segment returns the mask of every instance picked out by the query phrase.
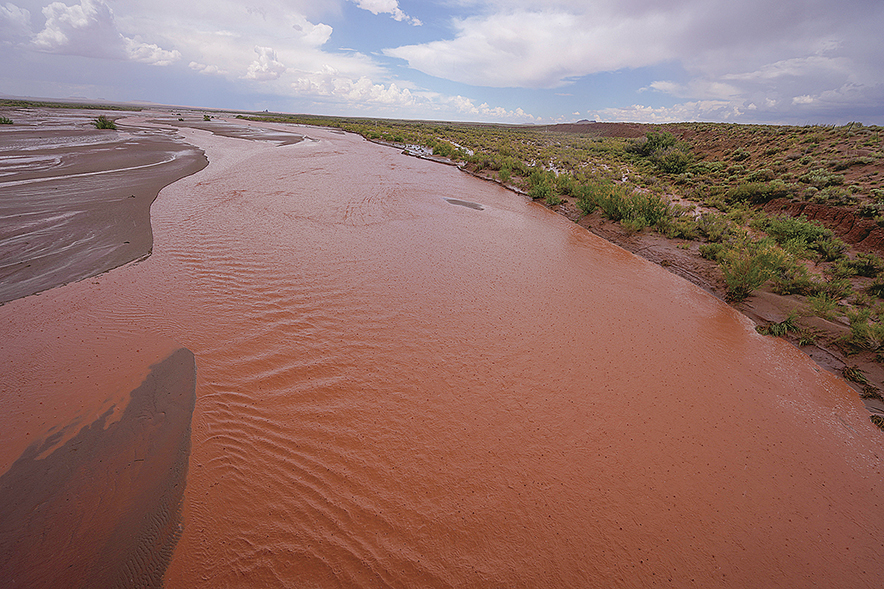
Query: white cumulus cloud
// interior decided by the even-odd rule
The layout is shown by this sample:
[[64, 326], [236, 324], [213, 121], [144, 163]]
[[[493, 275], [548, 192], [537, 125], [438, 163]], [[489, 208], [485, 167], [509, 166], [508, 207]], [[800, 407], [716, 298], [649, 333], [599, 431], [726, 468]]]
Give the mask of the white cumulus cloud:
[[416, 18], [410, 17], [401, 10], [398, 4], [398, 0], [350, 0], [360, 8], [368, 11], [375, 15], [383, 13], [390, 14], [394, 20], [407, 22], [415, 26], [421, 26], [422, 22]]
[[44, 27], [33, 39], [33, 46], [40, 51], [50, 53], [110, 59], [131, 60], [157, 65], [167, 65], [181, 58], [181, 54], [176, 50], [164, 50], [157, 45], [144, 42], [121, 34], [116, 25], [113, 12], [109, 6], [101, 0], [81, 0], [80, 4], [69, 6], [60, 2], [54, 2], [41, 9], [46, 21]]
[[258, 55], [258, 59], [252, 62], [249, 66], [247, 72], [243, 78], [247, 79], [261, 81], [267, 81], [279, 79], [286, 71], [287, 67], [278, 60], [276, 51], [269, 47], [255, 46], [254, 51]]
[[[820, 0], [772, 5], [764, 0], [675, 0], [659, 3], [637, 0], [490, 0], [480, 1], [460, 0], [460, 16], [450, 21], [450, 33], [426, 42], [387, 47], [382, 53], [405, 61], [409, 67], [435, 77], [476, 86], [504, 88], [548, 89], [571, 85], [578, 79], [606, 72], [617, 76], [627, 71], [657, 68], [678, 73], [680, 80], [662, 78], [645, 88], [686, 100], [676, 113], [732, 117], [752, 105], [759, 117], [770, 103], [784, 116], [792, 105], [808, 105], [792, 98], [831, 96], [831, 101], [816, 100], [834, 111], [836, 101], [862, 99], [864, 106], [872, 96], [878, 96], [884, 69], [880, 48], [880, 31], [884, 16], [884, 3], [850, 0], [833, 3]], [[725, 101], [730, 106], [708, 110], [708, 104]], [[625, 114], [641, 113], [636, 108], [626, 106]], [[874, 116], [882, 115], [871, 106], [863, 107]], [[670, 115], [646, 111], [654, 119]]]

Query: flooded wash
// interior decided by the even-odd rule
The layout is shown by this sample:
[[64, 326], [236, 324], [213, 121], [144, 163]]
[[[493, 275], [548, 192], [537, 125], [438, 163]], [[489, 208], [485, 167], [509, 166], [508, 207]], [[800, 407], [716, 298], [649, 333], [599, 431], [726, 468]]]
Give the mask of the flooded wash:
[[[511, 192], [448, 167], [404, 155], [353, 136], [310, 128], [304, 141], [287, 145], [181, 130], [210, 159], [208, 167], [165, 188], [151, 209], [155, 249], [148, 260], [0, 306], [1, 472], [12, 473], [21, 460], [50, 460], [54, 452], [69, 452], [80, 428], [125, 430], [139, 385], [180, 347], [193, 351], [197, 368], [189, 463], [180, 511], [182, 524], [162, 580], [169, 588], [220, 587], [878, 587], [884, 572], [884, 484], [881, 477], [882, 438], [854, 392], [783, 341], [757, 335], [751, 322], [705, 292]], [[57, 521], [78, 525], [98, 508], [80, 503]], [[52, 552], [29, 554], [34, 566], [55, 567]], [[107, 527], [117, 534], [135, 518], [125, 513]], [[125, 438], [133, 461], [144, 453], [140, 440]], [[95, 485], [129, 484], [129, 479], [104, 476]], [[85, 497], [86, 479], [80, 479], [74, 496]], [[144, 508], [135, 492], [131, 510]]]

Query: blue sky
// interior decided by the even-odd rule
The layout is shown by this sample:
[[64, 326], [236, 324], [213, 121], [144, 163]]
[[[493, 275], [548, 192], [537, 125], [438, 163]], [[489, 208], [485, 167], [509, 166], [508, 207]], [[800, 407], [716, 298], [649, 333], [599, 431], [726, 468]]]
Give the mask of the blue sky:
[[145, 101], [188, 106], [333, 115], [533, 123], [582, 120], [657, 122], [701, 120], [747, 123], [842, 124], [851, 121], [884, 125], [884, 2], [865, 0], [785, 0], [776, 4], [765, 0], [328, 0], [178, 1], [172, 0], [17, 0], [0, 4], [0, 95]]

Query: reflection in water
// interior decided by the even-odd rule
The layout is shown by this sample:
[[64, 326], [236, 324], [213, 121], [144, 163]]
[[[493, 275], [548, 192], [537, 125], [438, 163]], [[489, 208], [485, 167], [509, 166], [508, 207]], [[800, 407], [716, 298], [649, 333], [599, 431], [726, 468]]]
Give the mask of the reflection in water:
[[[84, 300], [94, 334], [107, 333], [125, 317], [140, 328], [146, 341], [168, 336], [196, 353], [199, 374], [183, 532], [165, 580], [168, 587], [284, 586], [445, 587], [722, 586], [878, 585], [882, 531], [879, 438], [852, 392], [785, 343], [758, 336], [743, 317], [683, 280], [600, 240], [543, 208], [448, 167], [410, 158], [354, 137], [309, 129], [314, 140], [282, 147], [188, 131], [212, 162], [208, 168], [165, 189], [153, 207], [156, 250], [149, 260], [81, 283], [8, 304], [0, 312], [15, 333], [27, 333], [39, 316], [47, 339], [73, 318], [57, 312]], [[443, 202], [452, 197], [483, 204], [483, 213]], [[32, 370], [24, 387], [54, 377]], [[8, 416], [2, 425], [16, 431], [18, 417]]]

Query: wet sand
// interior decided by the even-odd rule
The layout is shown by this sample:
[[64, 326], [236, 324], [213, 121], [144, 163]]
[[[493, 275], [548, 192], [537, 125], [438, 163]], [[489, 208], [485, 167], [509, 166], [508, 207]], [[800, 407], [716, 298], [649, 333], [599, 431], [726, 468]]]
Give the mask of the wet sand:
[[[93, 112], [35, 109], [33, 114], [8, 113], [18, 124], [0, 126], [0, 249], [0, 304], [8, 301], [98, 274], [149, 255], [153, 242], [150, 220], [150, 206], [163, 187], [206, 166], [207, 160], [200, 150], [175, 138], [173, 132], [164, 133], [120, 124], [118, 131], [96, 129], [89, 123], [97, 114]], [[112, 118], [122, 118], [118, 112]]]
[[180, 516], [190, 452], [191, 419], [194, 406], [196, 377], [194, 356], [182, 348], [154, 366], [144, 382], [134, 391], [120, 419], [109, 424], [112, 408], [57, 448], [56, 444], [67, 432], [63, 429], [30, 446], [0, 478], [0, 566], [4, 587], [161, 587], [164, 573], [181, 532]]
[[[165, 576], [166, 587], [270, 586], [451, 587], [705, 586], [710, 587], [878, 586], [884, 527], [880, 436], [852, 391], [785, 343], [760, 337], [745, 318], [693, 285], [590, 234], [552, 212], [450, 168], [408, 157], [350, 136], [310, 128], [312, 141], [281, 147], [193, 131], [186, 137], [208, 153], [210, 166], [164, 189], [153, 207], [156, 249], [146, 261], [0, 307], [3, 408], [0, 436], [6, 455], [20, 456], [30, 436], [43, 439], [81, 414], [104, 415], [108, 384], [41, 408], [56, 397], [40, 393], [60, 377], [85, 383], [97, 367], [55, 356], [85, 357], [73, 347], [94, 347], [99, 372], [114, 347], [123, 362], [130, 354], [157, 354], [167, 337], [194, 351], [199, 366], [190, 463], [182, 511], [184, 527]], [[122, 370], [130, 381], [140, 369], [135, 364]], [[52, 358], [40, 358], [42, 347], [54, 345]]]
[[183, 127], [208, 131], [214, 134], [226, 137], [262, 141], [270, 141], [280, 145], [291, 145], [299, 143], [305, 139], [303, 135], [280, 129], [266, 128], [255, 125], [248, 126], [237, 122], [231, 122], [221, 119], [216, 119], [209, 121], [197, 120], [191, 115], [182, 121], [168, 119], [152, 119], [151, 122], [170, 124], [177, 129]]

